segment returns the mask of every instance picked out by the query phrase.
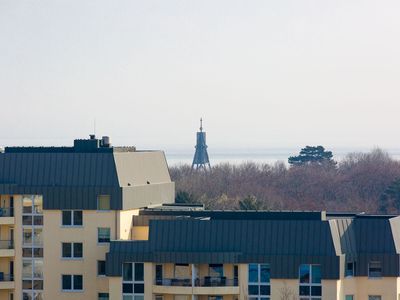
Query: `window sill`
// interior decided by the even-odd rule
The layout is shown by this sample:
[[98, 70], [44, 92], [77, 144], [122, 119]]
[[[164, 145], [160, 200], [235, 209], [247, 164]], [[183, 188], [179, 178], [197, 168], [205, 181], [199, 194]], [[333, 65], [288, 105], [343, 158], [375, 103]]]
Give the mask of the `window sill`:
[[64, 261], [83, 261], [83, 257], [61, 257], [61, 260]]
[[62, 292], [69, 293], [82, 293], [85, 291], [83, 290], [61, 290]]

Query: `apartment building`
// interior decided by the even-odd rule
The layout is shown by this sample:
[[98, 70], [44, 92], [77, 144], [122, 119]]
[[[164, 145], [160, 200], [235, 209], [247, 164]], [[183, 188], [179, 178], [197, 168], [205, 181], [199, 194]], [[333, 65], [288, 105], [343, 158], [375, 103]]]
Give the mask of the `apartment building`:
[[171, 181], [164, 153], [157, 151], [138, 151], [133, 147], [111, 147], [108, 138], [97, 139], [93, 136], [86, 140], [75, 140], [72, 147], [7, 147], [0, 155], [0, 300], [109, 300], [362, 300], [400, 300], [400, 219], [396, 216], [375, 216], [355, 213], [339, 214], [322, 212], [208, 211], [198, 205], [180, 205], [174, 203], [174, 185]]
[[170, 203], [174, 201], [174, 185], [171, 181], [163, 152], [155, 151], [138, 151], [133, 147], [112, 147], [107, 136], [100, 140], [92, 136], [86, 140], [75, 140], [73, 147], [6, 147], [0, 158], [0, 300], [22, 299], [24, 300], [109, 299], [108, 279], [105, 275], [105, 256], [109, 249], [109, 240], [115, 240], [135, 238], [132, 228], [132, 216], [138, 213], [138, 208], [150, 206], [157, 203]]
[[144, 232], [134, 241], [111, 241], [109, 252], [106, 259], [106, 274], [109, 279], [109, 299], [138, 300], [247, 300], [386, 300], [400, 299], [400, 251], [400, 218], [396, 216], [377, 216], [361, 214], [337, 214], [322, 212], [250, 212], [208, 211], [190, 208], [183, 210], [166, 206], [162, 208], [144, 209], [133, 217], [132, 230]]

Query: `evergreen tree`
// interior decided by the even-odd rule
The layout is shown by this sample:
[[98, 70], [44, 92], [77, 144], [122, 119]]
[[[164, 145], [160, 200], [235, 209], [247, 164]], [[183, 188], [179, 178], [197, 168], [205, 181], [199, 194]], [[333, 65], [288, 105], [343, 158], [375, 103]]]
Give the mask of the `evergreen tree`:
[[192, 194], [191, 194], [186, 191], [178, 191], [176, 194], [175, 199], [175, 203], [196, 203], [196, 202]]
[[289, 157], [288, 161], [290, 165], [294, 166], [298, 166], [314, 164], [319, 165], [336, 165], [336, 163], [333, 159], [333, 155], [331, 151], [326, 151], [323, 146], [307, 146], [301, 150], [299, 156], [293, 156]]
[[394, 207], [398, 210], [400, 210], [400, 179], [396, 179], [388, 186], [381, 196], [379, 200], [379, 212], [382, 213], [388, 213], [388, 209], [391, 203], [392, 203]]
[[257, 199], [256, 197], [252, 195], [249, 195], [243, 199], [239, 201], [239, 206], [240, 210], [257, 210], [261, 209], [262, 205], [261, 204]]

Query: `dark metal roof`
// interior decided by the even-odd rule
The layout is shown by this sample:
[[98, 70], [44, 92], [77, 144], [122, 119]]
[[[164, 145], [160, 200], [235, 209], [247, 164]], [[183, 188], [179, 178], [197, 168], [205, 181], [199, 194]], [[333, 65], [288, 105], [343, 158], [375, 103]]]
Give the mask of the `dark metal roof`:
[[336, 254], [330, 231], [329, 223], [321, 220], [209, 220], [180, 219], [176, 220], [150, 220], [150, 230], [148, 242], [126, 241], [117, 241], [111, 243], [110, 251], [107, 255], [107, 272], [109, 276], [119, 276], [121, 272], [121, 266], [124, 261], [195, 263], [269, 263], [271, 267], [271, 277], [276, 278], [298, 278], [298, 265], [302, 263], [313, 263], [322, 265], [322, 276], [326, 279], [338, 278], [340, 272], [338, 263], [340, 259]]
[[122, 202], [123, 190], [131, 202], [125, 201], [127, 209], [141, 207], [152, 204], [130, 196], [133, 189], [139, 186], [147, 185], [146, 181], [152, 184], [172, 184], [169, 175], [165, 159], [162, 153], [145, 153], [132, 151], [133, 148], [125, 147], [118, 151], [111, 147], [103, 145], [101, 141], [96, 139], [88, 140], [75, 140], [73, 147], [7, 147], [5, 153], [0, 153], [0, 194], [39, 194], [44, 196], [44, 209], [87, 209], [92, 210], [97, 209], [97, 196], [104, 194], [111, 195], [111, 209], [122, 210]]
[[225, 220], [300, 220], [324, 220], [326, 213], [323, 211], [316, 211], [312, 212], [308, 211], [271, 211], [229, 210], [185, 210], [185, 211], [174, 209], [169, 210], [167, 209], [160, 209], [156, 208], [154, 209], [148, 209], [142, 210], [138, 213], [143, 216], [149, 216], [150, 218], [154, 216], [187, 216], [195, 218], [207, 218]]
[[392, 228], [390, 216], [369, 216], [363, 215], [352, 218], [340, 218], [333, 221], [336, 223], [339, 235], [341, 251], [345, 256], [346, 261], [356, 262], [356, 276], [368, 276], [368, 265], [370, 261], [378, 261], [382, 262], [383, 276], [399, 276], [399, 255], [395, 245], [395, 237]]

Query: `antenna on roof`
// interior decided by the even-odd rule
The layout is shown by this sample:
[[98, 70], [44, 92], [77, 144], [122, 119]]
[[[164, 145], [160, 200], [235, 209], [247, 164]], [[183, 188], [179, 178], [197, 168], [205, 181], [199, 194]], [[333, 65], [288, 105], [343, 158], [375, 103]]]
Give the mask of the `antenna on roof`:
[[202, 122], [202, 118], [200, 118], [200, 132], [204, 131], [203, 130]]

